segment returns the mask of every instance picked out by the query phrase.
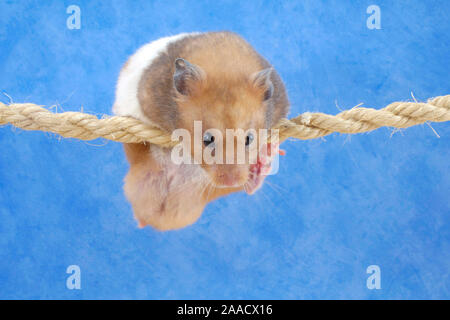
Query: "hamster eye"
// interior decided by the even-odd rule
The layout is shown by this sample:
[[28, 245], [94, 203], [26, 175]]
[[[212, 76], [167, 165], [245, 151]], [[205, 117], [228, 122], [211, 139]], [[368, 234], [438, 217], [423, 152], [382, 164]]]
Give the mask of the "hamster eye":
[[246, 136], [245, 145], [248, 146], [253, 142], [254, 138], [253, 134], [251, 133], [250, 133]]
[[206, 132], [203, 137], [203, 142], [205, 146], [209, 146], [213, 147], [214, 146], [214, 142], [215, 138], [210, 132]]

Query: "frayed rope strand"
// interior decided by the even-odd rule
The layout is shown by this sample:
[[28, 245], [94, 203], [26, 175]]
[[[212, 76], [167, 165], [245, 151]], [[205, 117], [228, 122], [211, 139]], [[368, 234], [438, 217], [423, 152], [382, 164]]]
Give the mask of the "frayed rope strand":
[[[441, 122], [450, 121], [450, 94], [429, 99], [426, 103], [414, 102], [395, 102], [379, 110], [361, 107], [356, 107], [333, 116], [321, 113], [306, 113], [291, 119], [282, 119], [274, 128], [279, 130], [279, 140], [283, 141], [290, 137], [303, 140], [313, 139], [325, 136], [335, 132], [350, 134], [368, 132], [384, 126], [398, 128], [405, 128], [428, 122]], [[7, 105], [0, 102], [0, 125], [12, 124], [16, 127], [26, 130], [35, 130], [55, 133], [67, 138], [75, 138], [83, 140], [90, 140], [101, 138], [124, 143], [138, 143], [147, 142], [166, 147], [173, 147], [177, 142], [171, 140], [171, 134], [159, 128], [155, 125], [150, 125], [131, 117], [115, 116], [100, 119], [93, 115], [77, 112], [54, 113], [40, 106], [29, 103], [12, 103]]]

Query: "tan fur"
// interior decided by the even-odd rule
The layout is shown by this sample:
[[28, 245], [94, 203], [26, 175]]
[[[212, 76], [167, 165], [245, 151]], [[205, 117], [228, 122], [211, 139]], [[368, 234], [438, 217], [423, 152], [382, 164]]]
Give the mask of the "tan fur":
[[[225, 129], [254, 129], [265, 128], [266, 105], [262, 102], [265, 89], [253, 86], [252, 75], [265, 67], [261, 62], [253, 49], [239, 37], [230, 36], [226, 34], [212, 36], [208, 35], [194, 39], [182, 50], [182, 57], [201, 68], [207, 76], [197, 83], [197, 87], [189, 97], [178, 95], [176, 100], [179, 107], [179, 114], [177, 127], [188, 129], [193, 134], [193, 127], [194, 120], [202, 120], [203, 130], [214, 128], [221, 130], [224, 138], [223, 144], [226, 145]], [[233, 171], [238, 184], [243, 185], [248, 178], [248, 165], [203, 165], [203, 168], [209, 172], [215, 184], [223, 184], [223, 177]], [[224, 148], [224, 159], [227, 155]], [[226, 194], [221, 189], [221, 193]]]
[[[265, 89], [252, 83], [252, 75], [270, 66], [250, 45], [237, 35], [226, 32], [200, 34], [186, 38], [169, 45], [166, 53], [162, 54], [145, 72], [140, 82], [138, 96], [143, 113], [154, 123], [168, 130], [183, 128], [193, 133], [194, 120], [202, 120], [203, 132], [210, 128], [221, 129], [226, 144], [225, 129], [252, 129], [269, 128], [273, 122], [286, 115], [288, 104], [283, 85], [276, 72], [272, 77], [276, 90], [273, 100], [263, 102]], [[207, 203], [217, 198], [242, 189], [249, 176], [249, 164], [221, 165], [174, 165], [170, 159], [170, 150], [165, 150], [158, 147], [133, 144], [125, 144], [125, 151], [130, 165], [130, 169], [125, 179], [125, 193], [141, 226], [149, 224], [160, 230], [177, 229], [191, 224], [198, 219]], [[173, 85], [174, 64], [175, 58], [183, 58], [201, 69], [201, 78], [189, 83], [189, 96], [176, 92]], [[230, 181], [235, 181], [235, 187], [226, 187]], [[224, 159], [228, 157], [224, 147]]]

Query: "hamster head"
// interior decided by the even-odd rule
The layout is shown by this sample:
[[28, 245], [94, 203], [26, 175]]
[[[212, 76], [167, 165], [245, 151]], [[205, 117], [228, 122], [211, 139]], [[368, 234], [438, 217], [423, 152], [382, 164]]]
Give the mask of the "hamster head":
[[[252, 68], [212, 70], [204, 69], [200, 66], [180, 58], [174, 62], [173, 82], [176, 102], [178, 107], [178, 128], [187, 129], [191, 135], [191, 156], [206, 171], [211, 183], [217, 187], [236, 187], [243, 186], [249, 179], [249, 172], [250, 164], [255, 162], [260, 144], [259, 129], [267, 129], [266, 116], [269, 102], [273, 94], [274, 87], [271, 81], [272, 68], [261, 69], [256, 66]], [[198, 127], [201, 123], [200, 134]], [[196, 148], [202, 152], [195, 152]]]

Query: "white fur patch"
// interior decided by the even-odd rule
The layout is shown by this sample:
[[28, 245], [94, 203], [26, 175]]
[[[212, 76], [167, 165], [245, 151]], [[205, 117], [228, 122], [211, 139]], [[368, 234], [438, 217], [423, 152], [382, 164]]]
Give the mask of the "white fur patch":
[[138, 86], [145, 69], [150, 66], [155, 59], [163, 52], [167, 49], [168, 44], [179, 40], [190, 35], [195, 35], [199, 33], [182, 33], [177, 35], [158, 39], [143, 46], [139, 49], [129, 58], [127, 66], [120, 72], [119, 78], [116, 87], [116, 99], [112, 110], [114, 114], [122, 116], [131, 116], [145, 122], [149, 122], [143, 113], [138, 98]]

